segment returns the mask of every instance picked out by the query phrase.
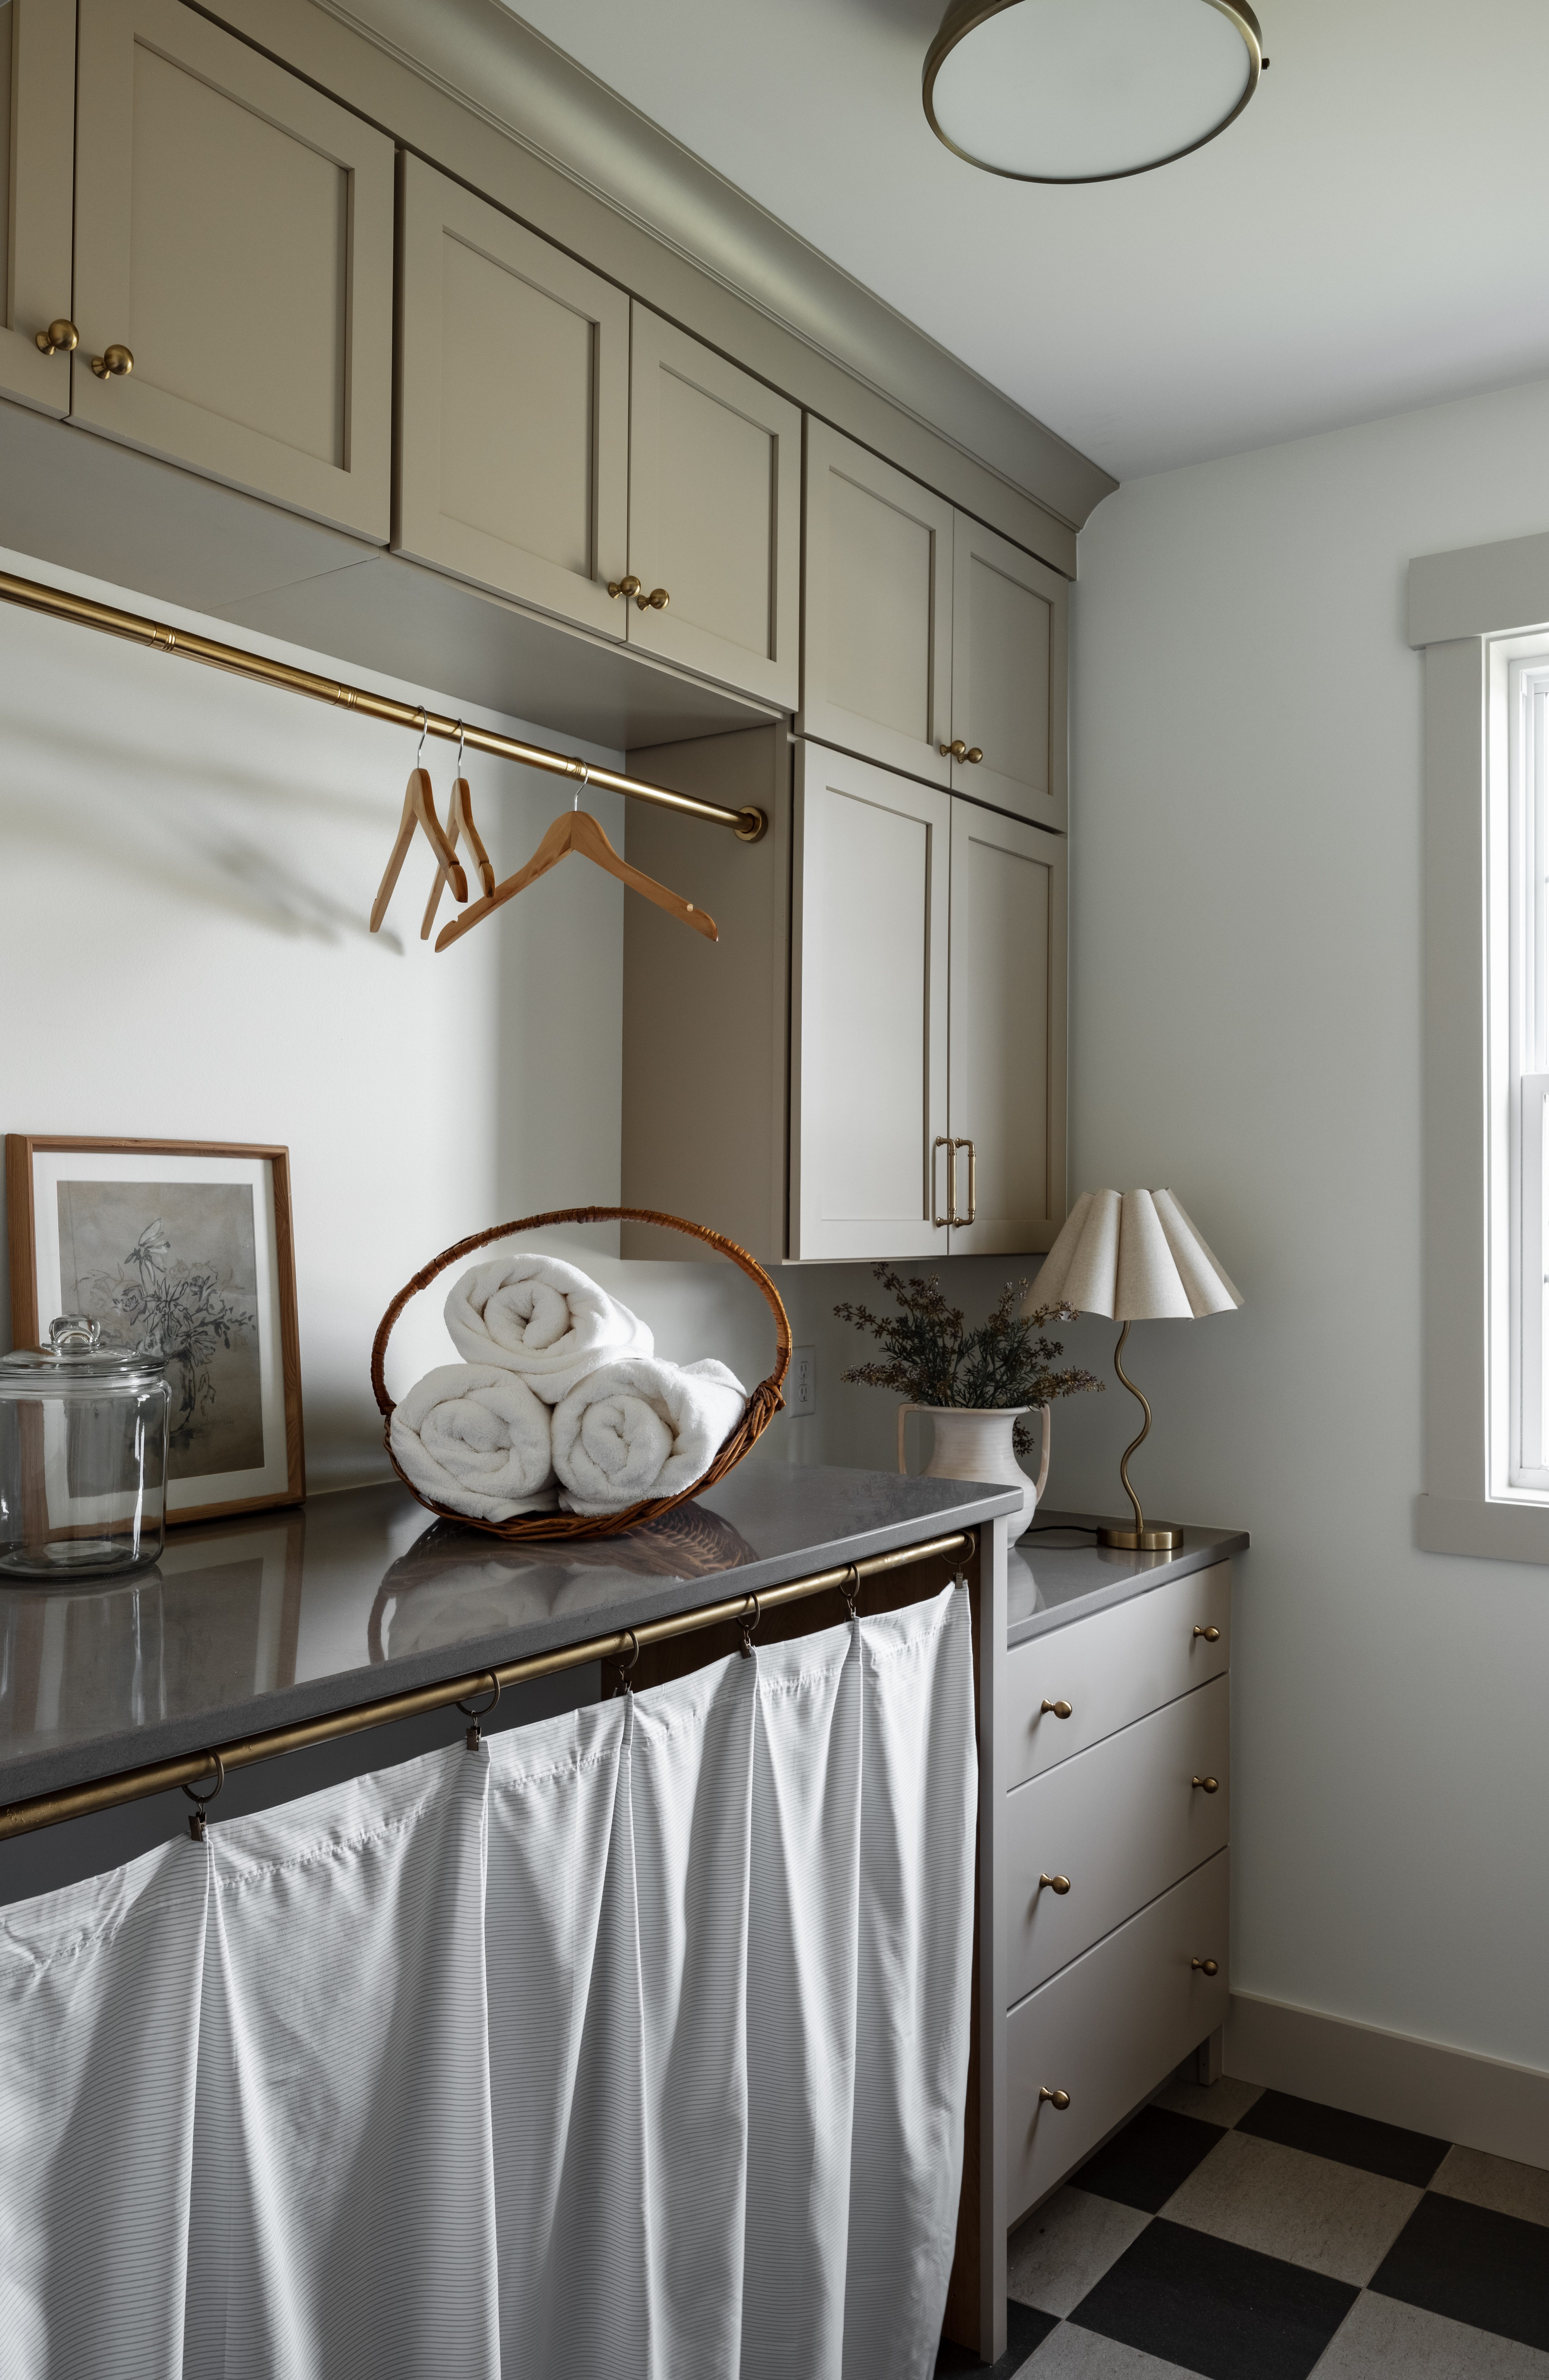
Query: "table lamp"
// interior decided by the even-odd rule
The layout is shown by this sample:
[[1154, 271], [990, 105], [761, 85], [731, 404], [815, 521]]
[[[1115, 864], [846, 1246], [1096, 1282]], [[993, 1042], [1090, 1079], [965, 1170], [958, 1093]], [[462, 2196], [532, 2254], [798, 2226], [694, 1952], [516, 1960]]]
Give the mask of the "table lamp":
[[1105, 1524], [1096, 1531], [1099, 1544], [1128, 1549], [1167, 1550], [1183, 1542], [1180, 1528], [1148, 1525], [1129, 1477], [1128, 1462], [1148, 1435], [1153, 1416], [1148, 1401], [1125, 1372], [1120, 1359], [1133, 1320], [1196, 1318], [1240, 1307], [1244, 1301], [1170, 1190], [1083, 1192], [1045, 1259], [1023, 1310], [1062, 1304], [1077, 1311], [1121, 1320], [1114, 1364], [1118, 1378], [1142, 1405], [1144, 1425], [1120, 1459], [1120, 1480], [1133, 1512], [1133, 1527]]

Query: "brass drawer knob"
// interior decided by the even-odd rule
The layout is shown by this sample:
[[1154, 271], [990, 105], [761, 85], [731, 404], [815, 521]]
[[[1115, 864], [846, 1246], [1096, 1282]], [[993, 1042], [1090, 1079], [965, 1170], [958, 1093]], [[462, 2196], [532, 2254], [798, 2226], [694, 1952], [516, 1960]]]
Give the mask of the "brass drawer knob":
[[636, 591], [635, 599], [640, 611], [650, 608], [660, 613], [668, 608], [671, 601], [669, 591], [659, 585], [648, 595]]
[[1214, 1644], [1218, 1641], [1220, 1634], [1219, 1629], [1213, 1625], [1196, 1625], [1192, 1629], [1192, 1638], [1202, 1638], [1208, 1643]]
[[1208, 1793], [1215, 1793], [1218, 1789], [1218, 1779], [1213, 1776], [1201, 1777], [1196, 1775], [1192, 1779], [1192, 1788], [1200, 1789]]
[[984, 757], [982, 748], [974, 746], [968, 747], [962, 757], [968, 764], [974, 765], [982, 762]]
[[79, 344], [79, 334], [73, 322], [65, 318], [58, 318], [50, 323], [46, 331], [40, 331], [35, 335], [35, 345], [45, 355], [73, 351]]
[[1058, 2111], [1063, 2112], [1070, 2107], [1071, 2097], [1069, 2093], [1061, 2089], [1052, 2089], [1047, 2085], [1040, 2087], [1038, 2097], [1040, 2105], [1047, 2102]]
[[1214, 1977], [1219, 1973], [1218, 1962], [1213, 1958], [1202, 1960], [1196, 1957], [1191, 1960], [1191, 1969], [1200, 1972], [1207, 1977]]
[[1069, 1719], [1072, 1715], [1072, 1706], [1066, 1700], [1052, 1701], [1046, 1699], [1042, 1702], [1040, 1715], [1051, 1714], [1060, 1720]]
[[950, 757], [958, 761], [965, 760], [968, 748], [964, 740], [959, 737], [949, 743], [938, 744], [938, 752], [941, 757]]
[[642, 582], [631, 574], [615, 582], [607, 582], [607, 591], [611, 600], [639, 596]]
[[134, 367], [134, 358], [131, 351], [124, 345], [115, 344], [107, 346], [102, 355], [91, 358], [91, 371], [100, 379], [105, 382], [111, 378], [129, 376]]
[[1059, 1896], [1067, 1895], [1071, 1888], [1071, 1881], [1067, 1876], [1041, 1873], [1039, 1880], [1039, 1890], [1049, 1888]]

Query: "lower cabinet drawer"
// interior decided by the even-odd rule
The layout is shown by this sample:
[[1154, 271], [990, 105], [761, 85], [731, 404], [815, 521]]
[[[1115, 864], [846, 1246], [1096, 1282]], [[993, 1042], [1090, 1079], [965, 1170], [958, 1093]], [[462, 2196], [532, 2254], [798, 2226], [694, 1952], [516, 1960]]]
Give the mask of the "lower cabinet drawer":
[[[1022, 2002], [1007, 2018], [1008, 2125], [1007, 2222], [1013, 2222], [1065, 2177], [1226, 2018], [1228, 1858], [1224, 1851]], [[1191, 1961], [1216, 1961], [1218, 1973], [1209, 1978]], [[1068, 2107], [1058, 2107], [1039, 2091], [1070, 2095]]]
[[1000, 1722], [1005, 1730], [1009, 1791], [1228, 1670], [1229, 1655], [1230, 1564], [1224, 1562], [1182, 1576], [1009, 1650]]
[[[1008, 1913], [1008, 2005], [1014, 2004], [1226, 1845], [1228, 1838], [1229, 1680], [1223, 1675], [1014, 1790], [1007, 1798], [1007, 1858], [1003, 1882]], [[1069, 1887], [1067, 1891], [1039, 1882], [1043, 1875]]]

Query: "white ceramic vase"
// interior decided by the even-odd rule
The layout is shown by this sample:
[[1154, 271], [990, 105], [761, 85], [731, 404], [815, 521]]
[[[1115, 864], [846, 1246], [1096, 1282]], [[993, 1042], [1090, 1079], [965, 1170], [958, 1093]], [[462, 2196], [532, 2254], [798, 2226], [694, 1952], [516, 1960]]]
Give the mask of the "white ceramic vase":
[[1040, 1463], [1035, 1481], [1023, 1470], [1013, 1451], [1013, 1433], [1017, 1418], [1034, 1408], [967, 1409], [906, 1404], [900, 1407], [898, 1455], [899, 1472], [906, 1473], [905, 1426], [909, 1413], [928, 1415], [935, 1429], [932, 1452], [923, 1475], [1000, 1484], [1022, 1490], [1023, 1511], [1010, 1518], [1008, 1543], [1015, 1543], [1030, 1524], [1047, 1479], [1050, 1446], [1050, 1407], [1042, 1405]]

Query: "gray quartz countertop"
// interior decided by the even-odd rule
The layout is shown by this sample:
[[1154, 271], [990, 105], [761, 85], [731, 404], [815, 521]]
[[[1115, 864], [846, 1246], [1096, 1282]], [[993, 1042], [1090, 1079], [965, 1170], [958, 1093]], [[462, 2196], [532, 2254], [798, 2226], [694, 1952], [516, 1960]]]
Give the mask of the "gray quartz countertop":
[[1150, 1591], [1162, 1584], [1246, 1551], [1250, 1541], [1245, 1532], [1190, 1525], [1184, 1530], [1182, 1547], [1171, 1552], [1130, 1552], [1095, 1544], [1096, 1515], [1041, 1508], [1033, 1526], [1010, 1550], [1008, 1562], [1008, 1643], [1011, 1648], [1091, 1613]]
[[67, 1589], [0, 1585], [0, 1804], [23, 1799], [547, 1650], [979, 1524], [1012, 1507], [1007, 1489], [968, 1482], [746, 1462], [702, 1497], [625, 1537], [518, 1546], [432, 1517], [397, 1483], [320, 1496], [296, 1508], [170, 1532], [160, 1565], [138, 1580]]

